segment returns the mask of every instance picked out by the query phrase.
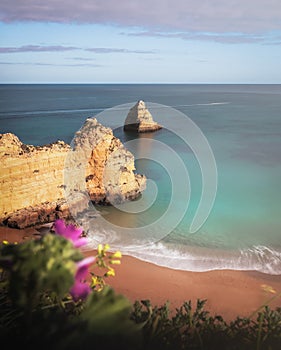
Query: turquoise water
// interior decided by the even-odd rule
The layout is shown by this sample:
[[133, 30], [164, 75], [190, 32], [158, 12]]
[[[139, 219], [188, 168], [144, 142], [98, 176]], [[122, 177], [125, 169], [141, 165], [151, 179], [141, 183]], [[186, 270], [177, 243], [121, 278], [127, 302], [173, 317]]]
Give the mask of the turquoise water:
[[[146, 175], [149, 180], [147, 188], [140, 199], [129, 207], [95, 207], [101, 218], [92, 220], [86, 219], [92, 246], [101, 241], [120, 248], [123, 252], [157, 264], [185, 270], [202, 271], [217, 269], [255, 270], [271, 274], [281, 274], [281, 85], [8, 85], [1, 85], [0, 90], [0, 110], [1, 132], [12, 132], [19, 136], [23, 142], [31, 144], [45, 144], [60, 139], [70, 143], [76, 131], [80, 128], [87, 117], [95, 117], [103, 124], [112, 128], [116, 136], [120, 138], [136, 157], [136, 171]], [[194, 123], [208, 143], [216, 165], [217, 177], [215, 196], [207, 218], [194, 232], [190, 227], [198, 209], [204, 183], [208, 180], [208, 172], [203, 180], [200, 161], [204, 165], [210, 157], [208, 148], [202, 148], [199, 162], [195, 146], [202, 141], [200, 137], [193, 140], [190, 130]], [[124, 133], [122, 127], [128, 108], [143, 98], [156, 121], [165, 123], [165, 128], [154, 133], [139, 135]], [[128, 213], [133, 208], [137, 208], [136, 213]]]

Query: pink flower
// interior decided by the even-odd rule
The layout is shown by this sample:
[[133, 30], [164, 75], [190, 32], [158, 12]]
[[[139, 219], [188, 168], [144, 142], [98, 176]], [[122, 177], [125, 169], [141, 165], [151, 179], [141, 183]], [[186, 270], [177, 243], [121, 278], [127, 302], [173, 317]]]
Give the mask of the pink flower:
[[77, 263], [77, 269], [75, 277], [75, 281], [70, 291], [70, 293], [75, 301], [79, 300], [80, 299], [84, 299], [90, 294], [91, 290], [90, 286], [85, 282], [87, 276], [89, 272], [89, 266], [95, 261], [95, 257], [87, 257]]
[[87, 244], [87, 238], [83, 237], [81, 237], [83, 230], [82, 228], [78, 228], [74, 225], [70, 224], [71, 225], [66, 225], [64, 221], [65, 220], [59, 219], [55, 221], [54, 226], [55, 231], [57, 234], [62, 236], [71, 241], [75, 247], [79, 247], [84, 245]]
[[[74, 283], [70, 290], [70, 293], [75, 301], [81, 299], [85, 299], [91, 291], [90, 286], [86, 282], [87, 275], [89, 274], [89, 266], [95, 261], [95, 257], [88, 257], [76, 263], [77, 268], [74, 280]], [[74, 225], [70, 224], [69, 226], [65, 224], [64, 220], [59, 219], [54, 222], [54, 228], [56, 233], [71, 241], [76, 248], [81, 246], [87, 244], [87, 240], [85, 237], [81, 237], [83, 230], [82, 228], [78, 228]]]

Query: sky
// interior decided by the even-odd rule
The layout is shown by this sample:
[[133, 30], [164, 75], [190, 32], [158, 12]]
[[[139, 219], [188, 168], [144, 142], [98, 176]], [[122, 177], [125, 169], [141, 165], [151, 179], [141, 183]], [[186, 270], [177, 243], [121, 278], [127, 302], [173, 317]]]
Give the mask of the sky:
[[281, 0], [275, 0], [43, 0], [0, 0], [0, 83], [266, 83], [281, 83]]

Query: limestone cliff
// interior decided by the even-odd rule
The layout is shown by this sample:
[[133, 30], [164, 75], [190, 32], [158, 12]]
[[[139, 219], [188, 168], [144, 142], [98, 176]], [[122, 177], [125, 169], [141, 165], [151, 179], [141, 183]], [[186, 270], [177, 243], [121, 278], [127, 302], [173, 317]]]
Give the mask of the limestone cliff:
[[64, 217], [72, 217], [69, 208], [70, 199], [76, 203], [76, 209], [82, 211], [86, 206], [84, 193], [88, 194], [90, 200], [96, 203], [113, 203], [118, 198], [118, 202], [137, 198], [145, 188], [146, 180], [145, 176], [135, 174], [134, 157], [113, 134], [111, 129], [103, 126], [94, 119], [88, 118], [81, 129], [76, 133], [73, 144], [69, 145], [61, 141], [47, 145], [39, 146], [26, 145], [21, 142], [16, 135], [9, 133], [0, 135], [0, 158], [1, 162], [0, 183], [1, 200], [0, 205], [0, 221], [8, 226], [21, 228], [53, 221], [57, 218]]
[[124, 124], [124, 130], [127, 131], [136, 131], [141, 133], [144, 132], [149, 132], [158, 130], [162, 128], [162, 126], [158, 124], [158, 123], [154, 121], [152, 116], [148, 109], [147, 109], [145, 104], [143, 100], [139, 100], [129, 111]]
[[137, 198], [145, 188], [146, 182], [145, 176], [134, 173], [135, 167], [133, 154], [126, 149], [119, 139], [114, 136], [112, 130], [100, 124], [93, 118], [88, 118], [81, 129], [77, 132], [73, 141], [72, 150], [68, 154], [66, 161], [65, 183], [68, 189], [71, 193], [78, 189], [83, 192], [85, 186], [91, 200], [96, 203], [111, 203], [120, 202]]

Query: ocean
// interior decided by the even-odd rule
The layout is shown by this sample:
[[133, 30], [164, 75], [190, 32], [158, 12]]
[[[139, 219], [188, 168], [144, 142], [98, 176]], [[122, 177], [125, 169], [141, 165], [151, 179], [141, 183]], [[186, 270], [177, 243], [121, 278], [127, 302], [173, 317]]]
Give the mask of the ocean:
[[[0, 85], [0, 133], [12, 132], [17, 135], [23, 143], [41, 145], [61, 140], [70, 143], [87, 118], [95, 118], [103, 125], [112, 128], [113, 132], [135, 156], [136, 172], [147, 176], [147, 187], [140, 198], [132, 202], [114, 206], [93, 206], [87, 216], [77, 219], [86, 226], [90, 242], [86, 248], [92, 249], [99, 243], [109, 243], [112, 248], [158, 265], [189, 271], [205, 271], [219, 269], [248, 270], [277, 275], [281, 273], [281, 85], [143, 84], [69, 84], [23, 85]], [[137, 135], [123, 131], [123, 126], [128, 110], [139, 100], [143, 100], [153, 117], [163, 128], [155, 132]]]

